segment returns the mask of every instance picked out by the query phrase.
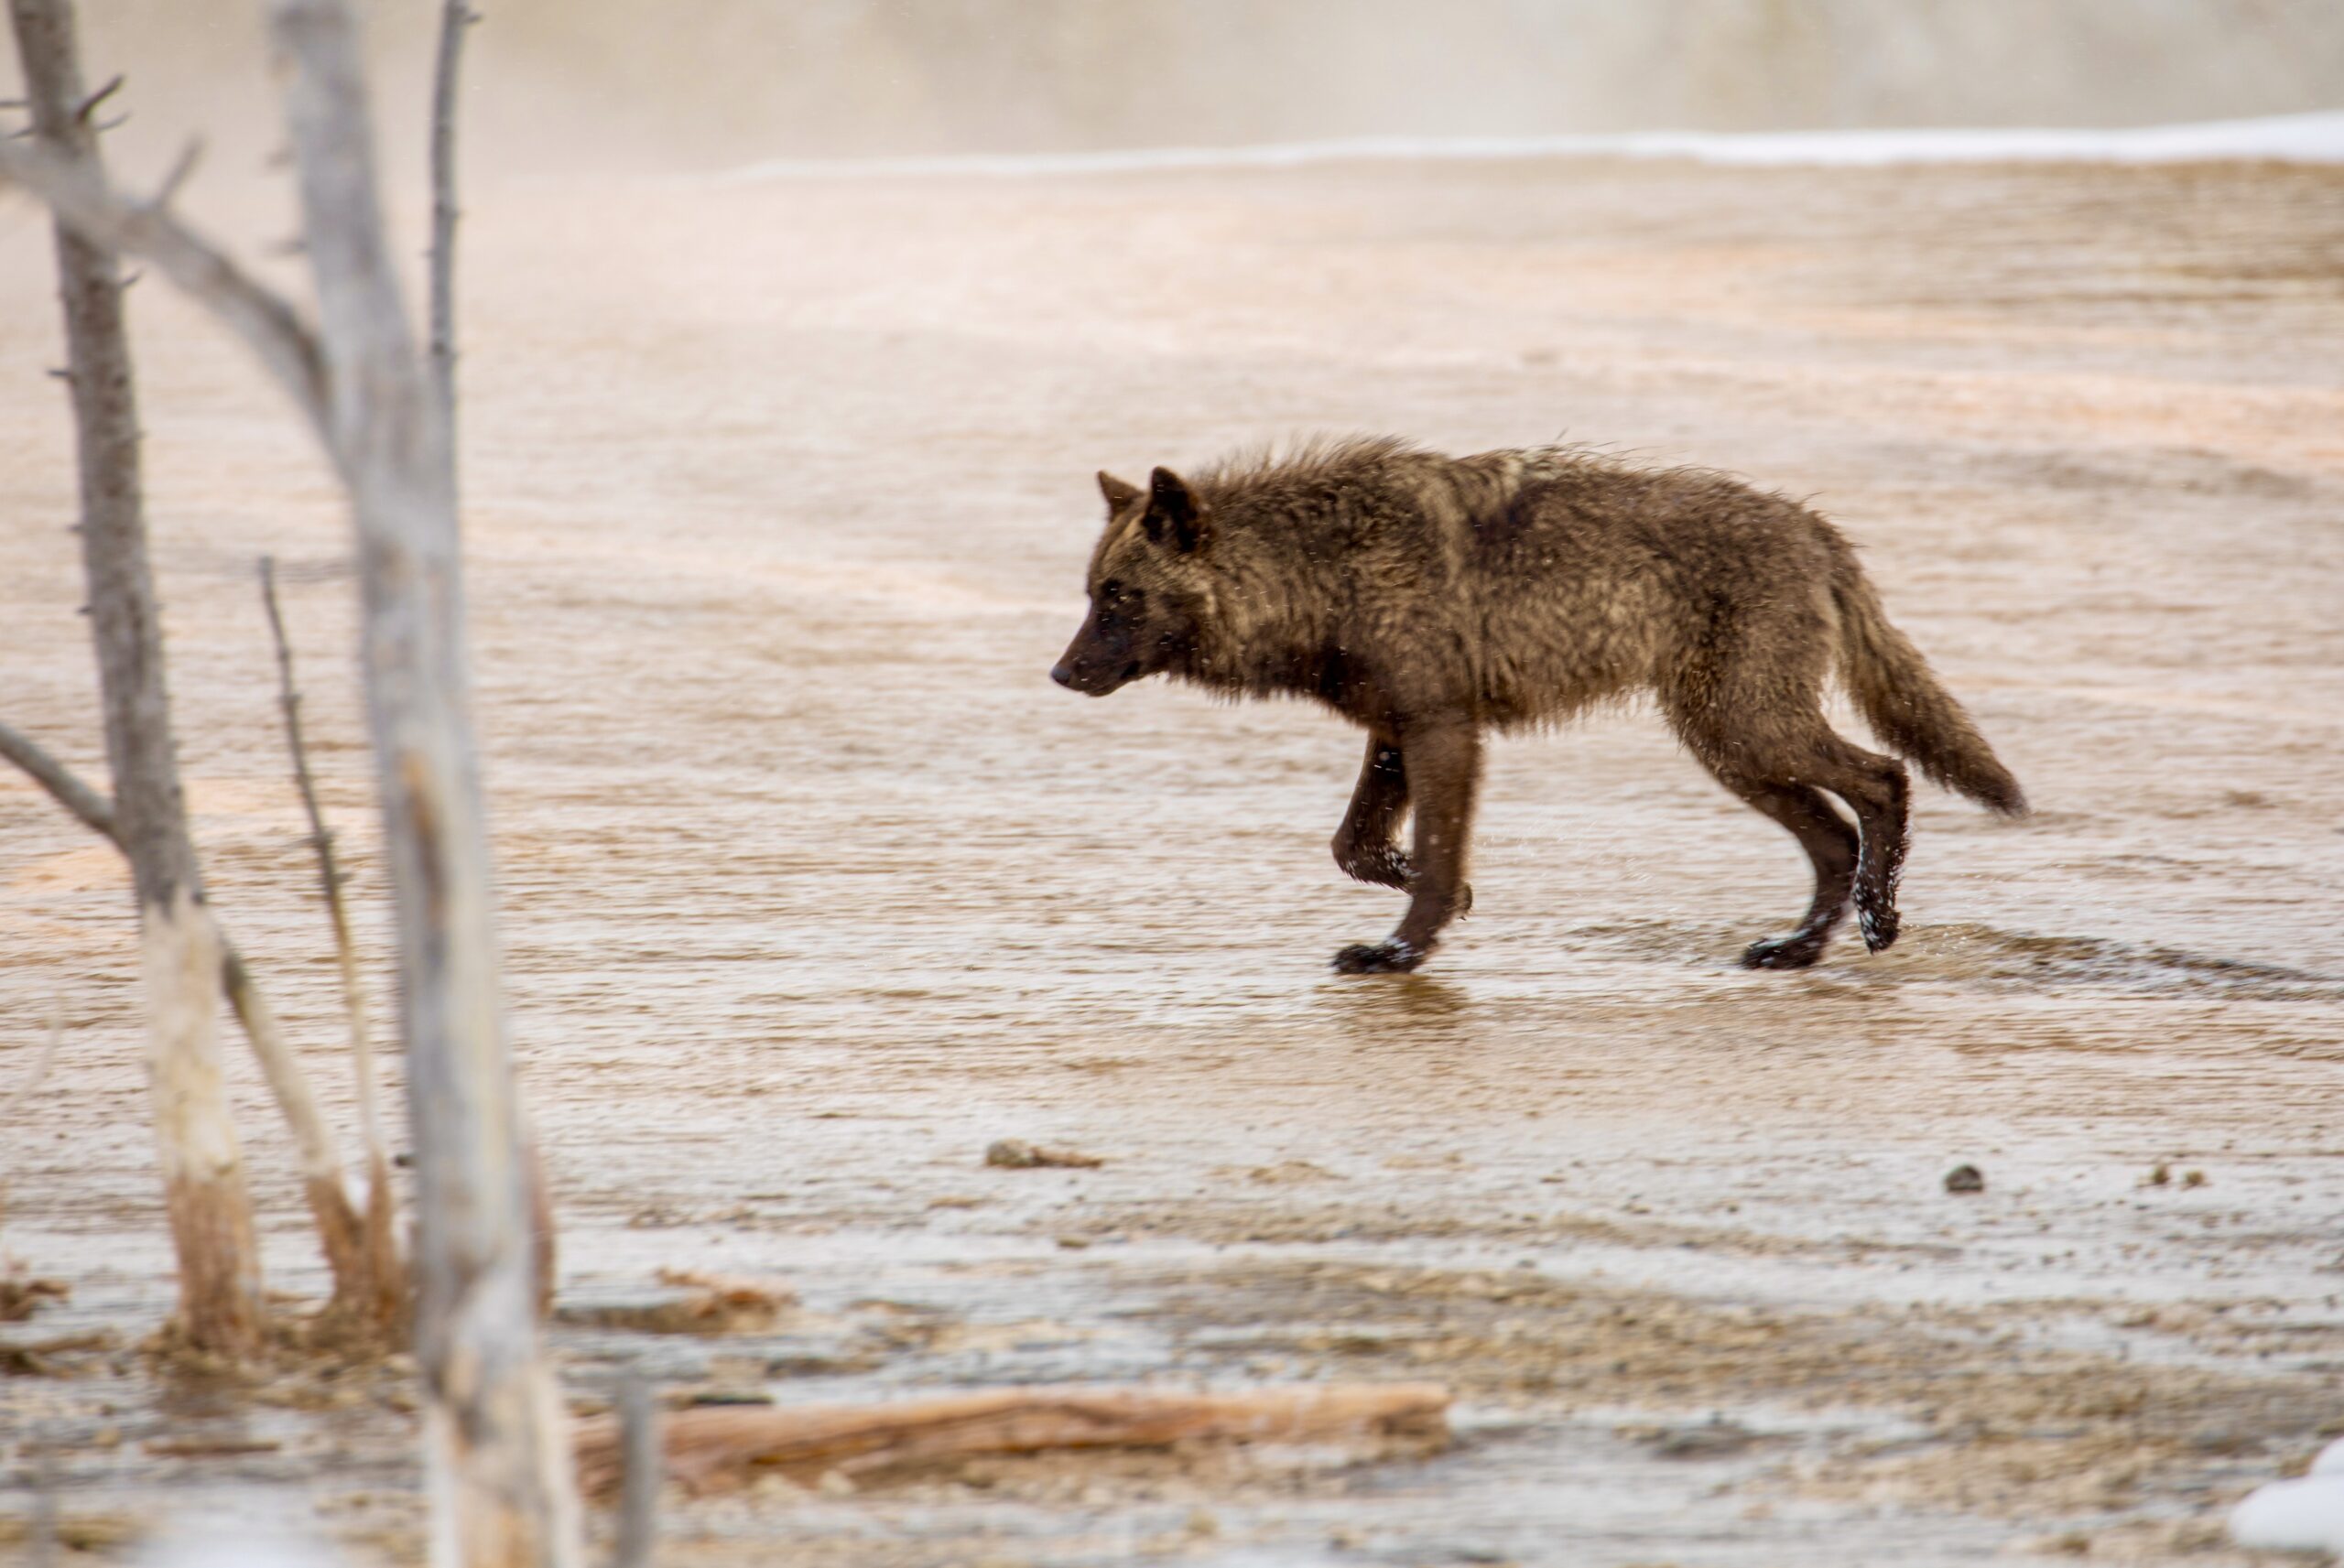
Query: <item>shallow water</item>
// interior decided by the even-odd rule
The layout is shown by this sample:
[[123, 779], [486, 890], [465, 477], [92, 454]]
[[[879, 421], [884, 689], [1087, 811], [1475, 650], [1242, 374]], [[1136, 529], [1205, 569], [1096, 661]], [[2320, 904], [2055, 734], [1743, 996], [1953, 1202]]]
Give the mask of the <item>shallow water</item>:
[[[778, 1336], [714, 1345], [559, 1326], [573, 1387], [591, 1395], [618, 1361], [805, 1400], [1018, 1379], [1442, 1376], [1467, 1400], [1456, 1452], [1359, 1470], [1139, 1461], [697, 1505], [674, 1522], [682, 1562], [1536, 1563], [1948, 1563], [2078, 1531], [2100, 1553], [2198, 1560], [2224, 1499], [2307, 1452], [2339, 1411], [2344, 822], [2344, 172], [2277, 167], [1782, 171], [1550, 163], [848, 185], [525, 184], [480, 191], [467, 231], [464, 462], [473, 628], [517, 1049], [560, 1195], [567, 1303], [639, 1299], [662, 1264], [783, 1274], [806, 1311]], [[1396, 918], [1395, 896], [1343, 882], [1325, 850], [1358, 761], [1352, 735], [1300, 706], [1227, 707], [1153, 685], [1089, 703], [1045, 677], [1078, 613], [1101, 465], [1128, 473], [1296, 431], [1393, 428], [1454, 449], [1569, 438], [1735, 469], [1819, 504], [1862, 543], [1894, 614], [1966, 700], [2039, 808], [2016, 825], [1922, 794], [1898, 948], [1788, 976], [1744, 973], [1732, 958], [1803, 906], [1802, 860], [1633, 712], [1494, 748], [1474, 874], [1476, 911], [1420, 977], [1340, 981], [1325, 960]], [[157, 543], [185, 768], [215, 897], [349, 1127], [331, 963], [279, 748], [254, 557], [281, 558], [324, 783], [381, 953], [380, 878], [353, 687], [345, 528], [295, 422], [212, 329], [153, 285], [137, 294]], [[10, 777], [0, 800], [0, 1086], [36, 1056], [53, 997], [66, 1022], [57, 1069], [0, 1152], [10, 1253], [77, 1288], [38, 1328], [143, 1334], [169, 1299], [137, 1061], [135, 947], [112, 855]], [[377, 1400], [337, 1419], [255, 1416], [288, 1446], [259, 1458], [142, 1458], [141, 1438], [190, 1422], [129, 1364], [100, 1361], [87, 1379], [0, 1382], [12, 1414], [60, 1444], [68, 1501], [146, 1517], [240, 1479], [376, 1555], [413, 1546], [404, 1423]], [[98, 751], [72, 544], [44, 233], [18, 211], [0, 242], [0, 509], [5, 717], [93, 770]], [[284, 1144], [245, 1060], [232, 1065], [277, 1285], [319, 1290]], [[985, 1170], [1001, 1136], [1091, 1150], [1098, 1171]], [[1758, 1434], [1729, 1454], [1635, 1434], [1717, 1414]], [[2026, 1406], [2001, 1379], [2132, 1394]], [[1941, 1191], [1960, 1161], [1985, 1170], [1981, 1196]]]

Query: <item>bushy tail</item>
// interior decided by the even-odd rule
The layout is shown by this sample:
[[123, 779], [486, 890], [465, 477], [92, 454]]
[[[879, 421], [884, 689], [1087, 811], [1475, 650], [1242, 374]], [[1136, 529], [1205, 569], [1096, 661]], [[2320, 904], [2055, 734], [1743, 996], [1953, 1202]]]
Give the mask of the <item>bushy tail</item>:
[[1833, 593], [1840, 622], [1839, 650], [1840, 672], [1854, 703], [1874, 733], [1889, 749], [1913, 762], [1931, 780], [2005, 815], [2023, 816], [2028, 809], [2019, 783], [1996, 757], [1963, 707], [1938, 683], [1917, 647], [1886, 619], [1882, 603], [1850, 546], [1834, 538]]

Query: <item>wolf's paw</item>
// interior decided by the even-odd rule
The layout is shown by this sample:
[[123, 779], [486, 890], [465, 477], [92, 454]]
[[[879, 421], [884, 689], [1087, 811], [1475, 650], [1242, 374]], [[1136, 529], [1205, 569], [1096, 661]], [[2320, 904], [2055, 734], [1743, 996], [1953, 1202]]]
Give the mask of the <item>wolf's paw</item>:
[[1829, 935], [1818, 933], [1795, 932], [1782, 936], [1763, 939], [1753, 944], [1745, 950], [1740, 961], [1743, 968], [1781, 970], [1803, 968], [1814, 965], [1823, 954]]
[[1418, 967], [1427, 956], [1426, 952], [1410, 944], [1394, 939], [1374, 944], [1352, 945], [1342, 949], [1335, 956], [1333, 966], [1337, 972], [1349, 975], [1410, 972]]
[[1338, 860], [1339, 868], [1349, 877], [1363, 882], [1400, 889], [1407, 888], [1415, 874], [1407, 855], [1394, 846], [1384, 844], [1360, 849]]
[[1860, 903], [1858, 911], [1860, 927], [1868, 951], [1875, 953], [1883, 951], [1893, 946], [1897, 939], [1900, 928], [1900, 914], [1894, 906], [1883, 908], [1866, 907]]

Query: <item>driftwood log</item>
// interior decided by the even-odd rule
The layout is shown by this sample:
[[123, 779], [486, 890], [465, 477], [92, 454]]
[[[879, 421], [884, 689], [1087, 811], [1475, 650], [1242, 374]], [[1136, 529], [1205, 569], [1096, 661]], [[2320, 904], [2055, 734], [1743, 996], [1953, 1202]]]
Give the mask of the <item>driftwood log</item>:
[[[1153, 1447], [1199, 1442], [1297, 1444], [1399, 1439], [1435, 1443], [1445, 1438], [1449, 1390], [1434, 1384], [1329, 1384], [1213, 1393], [1152, 1389], [1018, 1388], [871, 1406], [714, 1407], [674, 1412], [664, 1423], [662, 1446], [667, 1477], [696, 1495], [722, 1491], [766, 1470], [801, 1477], [836, 1469], [844, 1473], [977, 1456], [1085, 1449]], [[577, 1441], [581, 1487], [591, 1495], [609, 1495], [621, 1484], [622, 1423], [605, 1416], [581, 1424]]]

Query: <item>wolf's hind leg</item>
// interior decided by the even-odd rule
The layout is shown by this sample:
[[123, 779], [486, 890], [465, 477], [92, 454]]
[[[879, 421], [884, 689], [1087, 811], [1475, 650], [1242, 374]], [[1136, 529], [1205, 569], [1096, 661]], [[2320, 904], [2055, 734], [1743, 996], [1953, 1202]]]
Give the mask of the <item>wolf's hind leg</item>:
[[[1820, 957], [1852, 895], [1871, 949], [1885, 947], [1895, 935], [1894, 889], [1904, 845], [1903, 771], [1894, 761], [1856, 749], [1831, 730], [1821, 714], [1821, 647], [1791, 644], [1771, 670], [1745, 648], [1685, 662], [1662, 700], [1681, 740], [1729, 791], [1794, 834], [1816, 869], [1815, 894], [1795, 931], [1752, 945], [1741, 960], [1751, 968], [1794, 968], [1810, 966]], [[1832, 808], [1824, 789], [1845, 798], [1858, 818], [1854, 829]]]
[[1331, 842], [1332, 854], [1340, 871], [1356, 881], [1401, 889], [1407, 888], [1413, 872], [1408, 860], [1394, 843], [1395, 831], [1410, 803], [1407, 775], [1400, 748], [1387, 738], [1371, 732], [1361, 774], [1348, 810]]
[[1855, 883], [1860, 850], [1859, 832], [1834, 810], [1824, 794], [1809, 784], [1786, 783], [1751, 783], [1729, 779], [1722, 781], [1744, 802], [1792, 832], [1814, 865], [1816, 883], [1813, 900], [1796, 929], [1783, 935], [1759, 940], [1743, 953], [1741, 962], [1748, 968], [1784, 969], [1804, 968], [1817, 962], [1846, 912]]
[[1470, 900], [1464, 875], [1481, 761], [1481, 735], [1470, 722], [1449, 721], [1411, 731], [1401, 738], [1405, 769], [1414, 799], [1415, 817], [1409, 908], [1393, 935], [1383, 943], [1345, 947], [1335, 957], [1335, 968], [1343, 973], [1404, 972], [1416, 968], [1436, 946], [1442, 929]]
[[1804, 778], [1839, 795], [1855, 812], [1862, 842], [1852, 894], [1866, 948], [1876, 953], [1894, 944], [1901, 925], [1895, 897], [1909, 841], [1909, 777], [1901, 762], [1860, 748], [1826, 730], [1813, 765], [1803, 773]]

